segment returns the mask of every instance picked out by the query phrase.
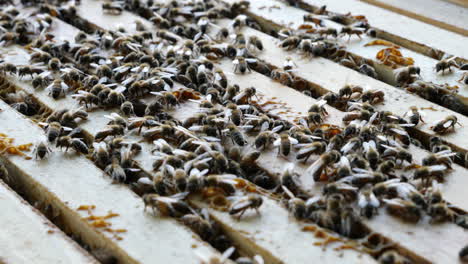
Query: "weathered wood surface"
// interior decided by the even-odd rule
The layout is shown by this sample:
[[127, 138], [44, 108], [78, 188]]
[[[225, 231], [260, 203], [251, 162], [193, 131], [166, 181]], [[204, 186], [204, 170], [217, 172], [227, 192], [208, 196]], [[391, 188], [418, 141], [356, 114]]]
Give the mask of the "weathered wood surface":
[[[29, 199], [52, 205], [59, 212], [63, 227], [94, 249], [104, 249], [125, 263], [151, 263], [156, 259], [169, 262], [200, 263], [199, 254], [207, 256], [221, 256], [218, 252], [181, 224], [174, 220], [144, 213], [142, 200], [122, 184], [112, 183], [109, 177], [89, 160], [74, 153], [60, 154], [58, 149], [53, 148], [54, 153], [45, 161], [25, 160], [21, 157], [5, 156], [6, 161], [22, 188], [28, 190], [25, 196]], [[349, 245], [350, 241], [344, 239], [336, 244], [322, 246], [323, 240], [314, 230], [321, 230], [316, 225], [294, 220], [282, 201], [269, 191], [261, 190], [264, 202], [259, 215], [247, 213], [240, 222], [226, 212], [216, 210], [194, 197], [189, 199], [197, 208], [207, 208], [211, 219], [218, 223], [240, 253], [247, 256], [261, 255], [266, 263], [302, 263], [311, 259], [319, 259], [325, 263], [334, 263], [342, 261], [349, 263], [375, 263], [369, 254], [355, 250], [339, 250], [340, 246]], [[281, 68], [287, 56], [293, 58], [298, 67], [294, 74], [308, 81], [316, 92], [322, 94], [328, 91], [337, 92], [345, 83], [364, 85], [369, 84], [373, 88], [385, 90], [385, 103], [377, 106], [377, 110], [390, 110], [400, 115], [406, 112], [410, 104], [436, 109], [416, 131], [425, 139], [434, 134], [429, 128], [432, 122], [454, 112], [412, 95], [321, 58], [307, 59], [294, 52], [286, 52], [278, 48], [278, 40], [250, 28], [243, 27], [242, 32], [247, 35], [258, 35], [263, 42], [266, 50], [255, 55], [275, 67]], [[373, 231], [396, 243], [400, 252], [417, 262], [458, 262], [458, 251], [468, 239], [468, 233], [452, 223], [432, 225], [425, 216], [417, 225], [403, 223], [380, 209], [379, 216], [365, 222]], [[257, 104], [262, 105], [261, 110], [274, 117], [294, 122], [306, 114], [310, 105], [318, 101], [291, 88], [273, 81], [268, 77], [255, 72], [243, 75], [233, 74], [233, 63], [226, 58], [213, 63], [216, 67], [224, 71], [230, 84], [238, 84], [242, 90], [253, 85], [257, 90]], [[118, 16], [101, 14], [101, 1], [82, 1], [77, 13], [102, 29], [115, 31], [122, 27], [131, 33], [136, 32], [135, 21], [139, 21], [152, 31], [159, 29], [141, 17], [126, 11]], [[321, 195], [324, 184], [313, 181], [305, 172], [308, 166], [291, 158], [279, 158], [276, 149], [266, 149], [257, 161], [259, 167], [278, 180], [288, 164], [296, 162], [294, 171], [298, 173], [302, 189], [312, 196]], [[0, 116], [7, 124], [0, 131], [18, 139], [15, 143], [38, 142], [44, 138], [44, 131], [0, 101]], [[459, 209], [467, 211], [468, 207], [462, 194], [467, 181], [465, 168], [456, 165], [441, 186], [444, 199]], [[69, 96], [58, 100], [52, 99], [45, 90], [31, 88], [30, 80], [8, 77], [18, 88], [38, 99], [40, 104], [50, 110], [77, 109], [82, 106]], [[137, 133], [131, 132], [124, 135], [127, 141], [140, 143], [143, 151], [134, 158], [145, 177], [155, 177], [153, 169], [152, 143], [144, 141]], [[114, 228], [127, 230], [118, 234], [94, 228], [84, 219], [90, 212], [76, 210], [79, 206], [92, 204], [96, 206], [90, 213], [104, 216], [109, 210], [120, 215], [108, 220]], [[94, 135], [105, 127], [110, 120], [104, 116], [120, 110], [111, 108], [90, 110], [87, 120], [79, 124], [86, 134]], [[29, 54], [20, 47], [3, 48], [5, 61], [20, 65], [28, 65]], [[50, 32], [72, 42], [77, 29], [54, 18], [53, 26]], [[168, 113], [180, 121], [199, 111], [197, 103], [185, 102]], [[464, 140], [465, 128], [457, 128], [456, 132], [443, 137], [455, 148], [464, 151], [468, 148], [468, 141]], [[265, 20], [271, 25], [278, 23], [276, 10], [258, 7], [258, 13], [249, 10], [248, 14]], [[329, 115], [324, 122], [342, 127], [342, 119], [345, 113], [326, 105]], [[366, 40], [348, 43], [353, 53], [370, 58], [375, 51], [361, 47]], [[429, 72], [429, 65], [436, 60], [408, 50], [404, 50], [423, 61], [423, 76], [434, 78]], [[298, 12], [298, 19], [290, 17], [278, 24], [290, 26], [300, 22], [303, 10], [286, 7]], [[416, 164], [429, 152], [410, 145]], [[225, 19], [216, 22], [209, 34], [214, 34], [219, 26], [227, 26], [232, 22]], [[243, 147], [243, 154], [255, 150], [250, 144], [254, 138], [248, 135], [249, 146]], [[175, 82], [174, 91], [187, 88]], [[430, 79], [438, 81], [448, 80], [453, 82], [455, 74], [445, 79]], [[142, 99], [147, 103], [156, 99], [151, 95]], [[462, 123], [468, 123], [465, 116], [456, 114]], [[79, 167], [81, 168], [64, 175], [64, 170]], [[19, 127], [30, 134], [15, 131]], [[257, 6], [260, 2], [251, 3], [251, 8]], [[340, 25], [326, 23], [339, 29]], [[163, 237], [166, 243], [159, 243]], [[433, 248], [440, 249], [434, 254]], [[13, 125], [13, 120], [20, 120]]]
[[458, 5], [438, 0], [431, 0], [425, 1], [417, 0], [413, 1], [391, 0], [362, 0], [362, 1], [391, 11], [402, 15], [407, 16], [438, 27], [466, 36], [468, 36], [468, 30], [467, 26], [468, 20], [468, 9], [462, 8]]
[[0, 179], [0, 206], [3, 212], [0, 218], [0, 223], [3, 228], [0, 238], [0, 262], [5, 263], [74, 263], [78, 264], [85, 263], [98, 263], [93, 257], [68, 237], [37, 210], [30, 205], [11, 189]]

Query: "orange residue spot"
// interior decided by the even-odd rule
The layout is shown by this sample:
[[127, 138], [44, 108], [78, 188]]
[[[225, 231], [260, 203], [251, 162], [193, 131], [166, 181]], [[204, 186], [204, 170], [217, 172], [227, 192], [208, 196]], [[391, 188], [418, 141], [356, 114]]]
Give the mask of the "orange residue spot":
[[114, 213], [110, 211], [106, 216], [103, 216], [104, 219], [108, 219], [114, 217], [121, 216], [119, 215], [120, 214]]
[[351, 245], [346, 244], [342, 245], [336, 248], [333, 249], [337, 251], [341, 250], [352, 249], [354, 249], [352, 250], [356, 249], [356, 247], [352, 245]]
[[327, 238], [328, 236], [326, 233], [320, 230], [317, 230], [314, 235], [316, 236], [314, 237], [321, 238]]
[[240, 188], [244, 188], [247, 184], [245, 180], [243, 179], [234, 179], [235, 182], [236, 180], [236, 187]]
[[31, 143], [27, 143], [29, 144], [23, 144], [18, 146], [18, 149], [22, 151], [30, 151], [30, 149], [33, 144]]
[[302, 231], [313, 232], [314, 232], [318, 229], [317, 228], [316, 226], [309, 225], [311, 226], [304, 226], [302, 229]]
[[399, 47], [391, 47], [380, 50], [376, 55], [376, 58], [382, 62], [384, 64], [393, 68], [397, 68], [399, 66], [404, 66], [413, 65], [414, 63], [414, 59], [410, 57], [404, 57], [399, 49]]
[[92, 222], [91, 221], [91, 225], [94, 227], [97, 227], [98, 228], [110, 226], [111, 224], [103, 220], [96, 220]]
[[421, 107], [422, 110], [426, 110], [437, 111], [439, 110], [436, 109], [432, 106], [428, 107]]
[[94, 205], [81, 205], [76, 209], [79, 210], [92, 210], [96, 208], [96, 206]]
[[379, 39], [375, 39], [377, 40], [374, 40], [364, 45], [365, 46], [370, 46], [381, 45], [386, 46], [399, 48], [400, 47], [391, 42], [385, 40]]

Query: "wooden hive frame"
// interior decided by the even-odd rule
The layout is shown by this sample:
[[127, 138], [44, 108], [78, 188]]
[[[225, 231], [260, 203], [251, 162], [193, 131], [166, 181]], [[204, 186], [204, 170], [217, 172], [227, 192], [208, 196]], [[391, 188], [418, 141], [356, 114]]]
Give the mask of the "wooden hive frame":
[[[124, 263], [151, 263], [155, 260], [200, 263], [199, 255], [218, 257], [222, 254], [177, 220], [142, 213], [143, 203], [136, 188], [122, 184], [114, 184], [96, 164], [80, 155], [52, 153], [46, 161], [32, 161], [20, 156], [2, 155], [3, 162], [15, 180], [7, 182], [31, 202], [38, 202], [45, 215], [47, 208], [51, 207], [55, 217], [48, 215], [59, 227], [93, 253], [103, 250]], [[306, 114], [309, 106], [317, 102], [316, 97], [330, 91], [337, 92], [346, 83], [366, 85], [386, 91], [385, 104], [375, 106], [380, 110], [391, 111], [401, 116], [409, 109], [405, 102], [436, 110], [425, 119], [428, 124], [414, 128], [411, 132], [428, 147], [428, 138], [435, 135], [429, 124], [449, 114], [455, 114], [461, 123], [468, 123], [466, 116], [407, 93], [393, 86], [389, 69], [375, 61], [374, 66], [383, 77], [381, 82], [358, 73], [323, 58], [303, 59], [298, 53], [281, 50], [278, 46], [280, 40], [249, 27], [242, 27], [241, 32], [247, 36], [256, 35], [264, 44], [266, 50], [254, 56], [273, 68], [281, 68], [285, 59], [290, 56], [299, 68], [293, 74], [307, 84], [306, 90], [311, 90], [315, 98], [302, 94], [303, 89], [293, 85], [285, 86], [256, 71], [246, 75], [231, 74], [234, 64], [228, 59], [215, 60], [213, 65], [227, 73], [229, 84], [238, 84], [242, 90], [254, 85], [258, 96], [256, 103], [264, 113], [281, 120], [296, 122]], [[323, 262], [372, 263], [376, 262], [365, 248], [357, 246], [354, 242], [328, 230], [324, 230], [309, 222], [297, 221], [288, 213], [288, 207], [275, 191], [264, 189], [251, 183], [245, 183], [262, 195], [264, 200], [260, 217], [239, 221], [224, 212], [213, 209], [197, 195], [188, 198], [194, 209], [207, 208], [210, 218], [221, 227], [222, 233], [227, 236], [240, 255], [252, 257], [260, 254], [266, 263], [303, 263], [310, 259], [319, 259]], [[404, 223], [382, 212], [379, 216], [364, 222], [369, 229], [383, 239], [394, 243], [392, 247], [412, 261], [424, 263], [448, 261], [456, 263], [460, 249], [468, 239], [468, 233], [452, 223], [430, 225], [425, 221], [417, 225]], [[116, 32], [122, 24], [129, 33], [135, 33], [134, 21], [138, 20], [152, 30], [158, 30], [152, 23], [136, 14], [124, 11], [118, 16], [103, 14], [99, 11], [102, 1], [86, 0], [77, 7], [77, 15], [91, 22], [92, 27]], [[44, 139], [44, 132], [35, 124], [2, 101], [0, 105], [2, 122], [0, 132], [16, 139], [15, 144], [38, 143]], [[296, 12], [301, 15], [279, 21], [273, 12], [266, 12], [259, 1], [253, 3], [244, 13], [258, 21], [263, 29], [276, 29], [284, 26], [293, 27], [301, 23], [301, 17], [322, 1], [303, 0], [298, 4], [302, 9], [287, 6], [282, 2], [271, 1], [271, 6], [279, 6], [281, 11]], [[3, 80], [2, 87], [12, 86], [14, 91], [22, 91], [34, 97], [45, 110], [45, 116], [62, 108], [79, 109], [80, 105], [69, 96], [58, 100], [51, 99], [47, 91], [34, 89], [29, 81], [10, 76]], [[467, 169], [456, 164], [441, 189], [445, 199], [462, 215], [468, 210], [463, 192], [466, 181]], [[426, 53], [425, 40], [391, 28], [390, 33], [398, 37], [390, 40], [404, 47], [425, 65], [436, 62]], [[151, 154], [154, 145], [143, 140], [135, 133], [127, 133], [126, 141], [140, 143], [142, 152], [134, 157], [143, 178], [151, 179], [157, 176], [153, 169]], [[285, 168], [292, 161], [278, 158], [276, 150], [264, 150], [257, 162], [259, 169], [276, 181], [280, 180]], [[106, 127], [109, 120], [103, 116], [120, 110], [116, 108], [94, 110], [88, 113], [88, 120], [79, 124], [88, 139]], [[307, 165], [296, 163], [294, 170], [299, 176], [301, 192], [319, 197], [323, 185], [306, 176]], [[462, 127], [442, 137], [452, 148], [463, 153], [467, 153], [466, 128]], [[73, 43], [78, 29], [53, 17], [53, 25], [48, 31]], [[2, 47], [5, 61], [20, 65], [27, 64], [28, 51], [18, 46]], [[108, 219], [113, 228], [126, 230], [121, 234], [104, 230], [85, 219], [91, 215], [105, 215], [109, 210], [119, 215]], [[181, 122], [197, 112], [198, 105], [193, 102], [184, 102], [167, 113]], [[59, 235], [65, 248], [69, 248], [75, 263], [90, 263], [91, 257], [63, 236]], [[326, 105], [329, 115], [324, 122], [343, 128], [342, 119], [346, 113]], [[222, 19], [213, 23], [207, 33], [214, 38], [219, 28], [231, 25], [232, 20]], [[417, 164], [428, 154], [428, 150], [411, 145], [409, 149]], [[467, 56], [455, 45], [448, 45], [447, 51], [463, 61]], [[464, 38], [422, 23], [416, 25], [436, 30], [454, 40]], [[329, 240], [339, 238], [333, 250], [321, 250], [329, 247], [320, 235], [322, 231]], [[454, 83], [460, 72], [440, 79], [428, 80]], [[355, 56], [372, 59], [369, 54], [358, 48], [356, 43]], [[460, 33], [460, 28], [437, 24], [439, 27]], [[20, 198], [10, 195], [7, 202], [18, 204]], [[375, 24], [383, 33], [379, 36], [386, 36], [385, 24]], [[191, 89], [176, 82], [173, 90]], [[154, 102], [158, 98], [150, 96], [141, 99], [147, 103]], [[433, 48], [445, 51], [442, 43], [435, 43]], [[244, 154], [256, 150], [248, 145], [243, 150]], [[63, 174], [68, 168], [79, 168], [79, 171]], [[344, 251], [337, 250], [350, 245], [356, 250]], [[391, 19], [408, 19], [392, 13]], [[18, 205], [22, 211], [30, 213], [30, 208]], [[253, 144], [254, 137], [246, 136], [249, 145]], [[328, 26], [340, 28], [341, 25], [326, 22]], [[94, 204], [95, 209], [77, 210]], [[431, 74], [423, 70], [423, 77], [431, 78]], [[11, 190], [0, 185], [7, 195]], [[407, 44], [411, 36], [416, 44]], [[419, 19], [433, 25], [432, 20]], [[35, 132], [26, 134], [18, 129]], [[94, 69], [87, 69], [85, 73], [93, 73]], [[333, 73], [316, 75], [320, 71]], [[437, 247], [441, 248], [436, 252], [430, 252]], [[235, 1], [223, 0], [229, 4]], [[307, 230], [315, 232], [314, 237]], [[366, 6], [370, 10], [376, 7]], [[154, 250], [154, 244], [160, 245]]]

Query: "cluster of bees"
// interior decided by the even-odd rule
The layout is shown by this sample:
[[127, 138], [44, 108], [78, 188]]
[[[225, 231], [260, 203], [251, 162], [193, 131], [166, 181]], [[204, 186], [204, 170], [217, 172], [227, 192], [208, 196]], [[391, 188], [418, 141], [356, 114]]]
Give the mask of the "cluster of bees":
[[[188, 226], [216, 248], [224, 252], [223, 258], [236, 256], [232, 244], [204, 209], [196, 209], [186, 198], [198, 195], [204, 198], [209, 192], [226, 199], [224, 210], [239, 220], [250, 210], [256, 211], [260, 216], [265, 195], [280, 197], [295, 219], [314, 223], [349, 238], [362, 238], [370, 234], [362, 218], [372, 218], [384, 206], [389, 214], [415, 224], [427, 215], [431, 223], [455, 222], [464, 228], [468, 228], [468, 219], [444, 201], [437, 182], [443, 182], [451, 168], [455, 154], [438, 136], [431, 139], [431, 154], [424, 158], [421, 164], [415, 164], [408, 146], [419, 143], [406, 132], [406, 128], [417, 126], [422, 119], [421, 113], [413, 107], [404, 119], [386, 111], [377, 111], [373, 106], [384, 101], [384, 92], [351, 85], [344, 86], [337, 94], [328, 93], [310, 108], [306, 116], [294, 123], [267, 115], [256, 103], [257, 90], [253, 87], [242, 88], [228, 82], [227, 75], [212, 62], [224, 58], [232, 59], [234, 74], [245, 74], [253, 69], [282, 82], [291, 79], [291, 63], [280, 69], [274, 69], [255, 59], [255, 54], [263, 51], [263, 43], [254, 36], [246, 37], [238, 31], [243, 26], [259, 27], [250, 17], [236, 14], [247, 4], [221, 5], [214, 1], [158, 4], [128, 1], [121, 3], [103, 3], [103, 12], [120, 15], [125, 9], [137, 13], [153, 22], [158, 28], [155, 34], [140, 23], [136, 23], [137, 33], [128, 33], [123, 29], [112, 31], [90, 28], [86, 22], [79, 19], [73, 6], [42, 6], [41, 11], [62, 18], [83, 30], [72, 40], [61, 40], [46, 31], [53, 21], [48, 14], [38, 13], [22, 19], [13, 7], [2, 11], [2, 18], [7, 16], [10, 24], [25, 23], [27, 39], [15, 38], [1, 44], [28, 44], [31, 66], [0, 63], [1, 71], [5, 77], [27, 80], [38, 90], [45, 89], [52, 98], [58, 100], [70, 95], [82, 108], [40, 112], [37, 101], [26, 102], [27, 95], [18, 96], [17, 90], [1, 95], [23, 114], [45, 113], [40, 124], [46, 131], [47, 141], [36, 144], [36, 159], [45, 159], [51, 152], [51, 145], [85, 155], [115, 181], [129, 184], [141, 196], [146, 207], [150, 207], [154, 213], [176, 218]], [[318, 28], [303, 28], [300, 34], [285, 29], [278, 32], [281, 48], [299, 49], [308, 56], [323, 56], [339, 61], [350, 60], [345, 50], [328, 38], [340, 35], [359, 36], [370, 28], [363, 22], [343, 29], [339, 34], [336, 30], [320, 27], [321, 23], [307, 16]], [[271, 175], [257, 164], [263, 152], [278, 148], [278, 159], [296, 160], [278, 177]], [[92, 136], [78, 126], [88, 119], [88, 113], [99, 109], [112, 110], [107, 126]], [[150, 174], [142, 171], [135, 157], [143, 155], [141, 142], [135, 142], [135, 136], [152, 146], [153, 170]], [[343, 129], [327, 124], [326, 104], [347, 110]], [[322, 189], [322, 194], [313, 196], [303, 191], [299, 177], [311, 177]], [[215, 20], [222, 16], [235, 17], [229, 27], [219, 29], [214, 39], [207, 34]], [[456, 117], [451, 116], [434, 125], [434, 131], [444, 133], [455, 128]], [[376, 78], [376, 72], [369, 63], [352, 61], [362, 73]], [[173, 114], [184, 109], [188, 105], [195, 105], [196, 112], [182, 120], [174, 119]], [[295, 162], [307, 165], [306, 175], [297, 175]], [[256, 260], [239, 257], [236, 263], [261, 263], [259, 256]], [[12, 33], [19, 34], [13, 25], [1, 36]], [[382, 261], [398, 257], [385, 252]], [[420, 73], [415, 69], [411, 69], [410, 75]], [[259, 188], [248, 188], [253, 184]]]
[[[346, 50], [346, 46], [337, 41], [337, 37], [344, 36], [348, 36], [348, 41], [354, 35], [361, 39], [361, 35], [366, 34], [372, 37], [377, 37], [377, 32], [370, 25], [365, 17], [361, 16], [354, 17], [349, 14], [342, 14], [336, 13], [326, 10], [326, 6], [323, 6], [304, 16], [304, 24], [300, 25], [296, 31], [289, 29], [283, 29], [278, 32], [278, 37], [283, 40], [281, 46], [287, 50], [296, 49], [308, 56], [319, 56], [327, 58], [347, 67], [376, 79], [379, 79], [372, 60], [353, 55]], [[468, 108], [456, 95], [456, 89], [448, 84], [437, 84], [423, 80], [420, 75], [420, 68], [412, 65], [412, 58], [404, 58], [400, 56], [395, 60], [408, 60], [409, 62], [401, 64], [394, 72], [396, 84], [401, 87], [426, 99], [463, 114], [468, 114]], [[435, 64], [434, 71], [441, 74], [452, 73], [452, 68], [457, 68], [464, 73], [458, 81], [463, 85], [468, 85], [468, 73], [464, 72], [468, 69], [468, 64], [458, 64], [455, 57], [449, 57], [443, 58]], [[330, 20], [344, 25], [340, 32], [333, 28], [328, 28], [324, 26], [324, 19]], [[394, 44], [379, 39], [373, 42], [382, 43], [386, 45], [390, 44], [392, 51], [399, 52]], [[384, 61], [385, 62], [389, 59], [387, 54]]]

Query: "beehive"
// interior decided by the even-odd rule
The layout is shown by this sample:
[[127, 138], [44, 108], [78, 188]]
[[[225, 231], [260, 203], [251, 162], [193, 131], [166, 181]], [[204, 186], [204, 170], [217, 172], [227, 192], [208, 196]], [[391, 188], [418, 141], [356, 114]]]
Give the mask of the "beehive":
[[[0, 118], [1, 167], [0, 202], [5, 213], [0, 219], [7, 230], [0, 240], [0, 263], [235, 263], [248, 258], [253, 263], [304, 263], [312, 261], [327, 263], [376, 263], [392, 256], [414, 263], [458, 263], [462, 249], [468, 242], [465, 188], [467, 184], [467, 132], [468, 86], [462, 82], [468, 79], [467, 42], [467, 11], [462, 2], [457, 5], [440, 0], [430, 0], [431, 8], [419, 9], [417, 1], [407, 6], [396, 0], [340, 1], [336, 0], [266, 1], [145, 1], [108, 2], [92, 0], [44, 4], [26, 1], [2, 8]], [[329, 154], [338, 134], [343, 135], [343, 148], [335, 146], [340, 156], [313, 177], [310, 171]], [[410, 215], [418, 221], [408, 221], [388, 213], [400, 197], [416, 208]], [[375, 194], [380, 204], [370, 218], [361, 214], [360, 203], [367, 190]], [[368, 158], [370, 142], [376, 142], [379, 160], [359, 166], [359, 157]], [[396, 79], [397, 74], [412, 66], [419, 66], [420, 72], [403, 81]], [[416, 125], [409, 125], [412, 105], [425, 114]], [[310, 144], [318, 149], [305, 161], [296, 159]], [[450, 69], [436, 72], [433, 68], [442, 60], [454, 61]], [[256, 213], [248, 199], [249, 195], [263, 200]], [[55, 120], [62, 127], [56, 139], [50, 139]], [[425, 168], [433, 175], [421, 180], [413, 175]], [[190, 187], [182, 188], [175, 178], [182, 173]], [[262, 133], [268, 135], [265, 148], [255, 144]], [[443, 201], [430, 202], [438, 189], [442, 195]], [[400, 159], [397, 153], [410, 153], [412, 160]], [[128, 114], [121, 106], [130, 103], [134, 111]], [[301, 214], [299, 205], [306, 203], [308, 212]], [[426, 164], [432, 151], [438, 160]], [[224, 73], [228, 85], [223, 85], [219, 72]], [[340, 34], [348, 26], [355, 34]], [[57, 68], [51, 63], [53, 56], [61, 63]], [[354, 92], [343, 94], [345, 86], [352, 87]], [[291, 174], [296, 186], [284, 180]], [[376, 189], [383, 184], [387, 187], [383, 194]], [[224, 28], [228, 33], [223, 39], [219, 34]], [[310, 50], [304, 48], [308, 40], [312, 43]], [[377, 95], [366, 104], [366, 96]], [[252, 35], [263, 44], [255, 45]], [[108, 93], [95, 92], [99, 86]], [[442, 120], [455, 116], [456, 122]], [[224, 184], [212, 182], [217, 176]], [[352, 162], [347, 169], [345, 156]], [[78, 72], [76, 80], [69, 71]], [[243, 215], [235, 214], [238, 206]], [[440, 121], [443, 129], [435, 128]]]

